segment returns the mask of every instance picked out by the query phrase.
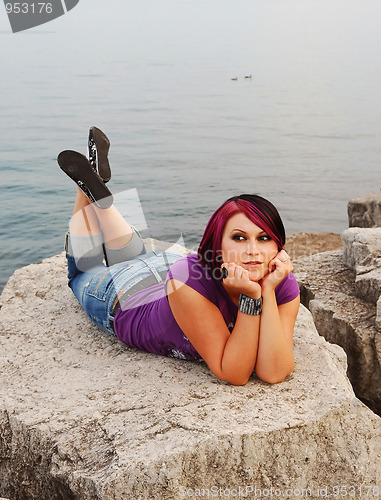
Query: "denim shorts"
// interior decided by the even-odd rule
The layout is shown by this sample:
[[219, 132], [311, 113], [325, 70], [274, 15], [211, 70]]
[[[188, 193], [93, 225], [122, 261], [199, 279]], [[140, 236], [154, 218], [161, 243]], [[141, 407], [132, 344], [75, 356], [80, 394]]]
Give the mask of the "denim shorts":
[[114, 304], [119, 293], [130, 289], [146, 278], [155, 276], [158, 283], [162, 281], [160, 274], [168, 270], [173, 263], [184, 255], [164, 251], [159, 253], [153, 252], [142, 254], [130, 260], [115, 264], [109, 267], [99, 264], [83, 272], [77, 269], [74, 257], [67, 253], [69, 285], [77, 299], [90, 319], [99, 327], [108, 333], [115, 335], [112, 325], [113, 318], [112, 314]]

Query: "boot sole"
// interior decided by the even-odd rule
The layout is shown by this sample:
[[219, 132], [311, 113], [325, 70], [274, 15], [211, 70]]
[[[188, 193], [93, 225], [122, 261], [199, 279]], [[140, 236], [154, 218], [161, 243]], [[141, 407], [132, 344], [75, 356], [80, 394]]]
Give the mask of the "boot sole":
[[97, 163], [98, 171], [100, 176], [104, 182], [108, 182], [111, 178], [111, 170], [108, 158], [108, 154], [110, 147], [110, 142], [106, 135], [99, 129], [95, 126], [91, 128], [92, 132], [97, 151]]
[[113, 204], [113, 197], [111, 193], [97, 173], [92, 168], [87, 158], [78, 152], [67, 150], [60, 153], [57, 158], [57, 161], [60, 167], [77, 185], [88, 198], [93, 203], [98, 207], [103, 209], [108, 208]]

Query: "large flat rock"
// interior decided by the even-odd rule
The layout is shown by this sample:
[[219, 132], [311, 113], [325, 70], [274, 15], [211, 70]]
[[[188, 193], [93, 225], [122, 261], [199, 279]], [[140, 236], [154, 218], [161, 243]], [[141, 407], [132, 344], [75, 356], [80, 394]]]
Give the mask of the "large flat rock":
[[247, 498], [254, 498], [251, 488], [265, 492], [310, 489], [310, 498], [321, 498], [321, 488], [343, 486], [352, 487], [357, 499], [362, 487], [380, 488], [381, 448], [381, 420], [355, 397], [346, 375], [346, 359], [342, 348], [330, 344], [317, 334], [310, 314], [302, 305], [295, 329], [296, 369], [283, 383], [275, 385], [266, 384], [253, 377], [245, 387], [234, 387], [215, 378], [204, 363], [168, 359], [130, 349], [91, 324], [67, 287], [65, 260], [63, 254], [16, 271], [1, 295], [0, 331], [0, 496], [16, 499], [120, 499], [172, 499], [197, 494], [198, 489], [217, 487], [238, 496], [238, 492], [247, 493]]

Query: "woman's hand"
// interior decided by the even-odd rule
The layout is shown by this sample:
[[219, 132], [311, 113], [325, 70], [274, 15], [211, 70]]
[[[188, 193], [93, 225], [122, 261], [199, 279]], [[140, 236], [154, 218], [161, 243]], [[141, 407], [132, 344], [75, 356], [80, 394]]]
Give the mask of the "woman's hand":
[[285, 250], [281, 250], [269, 263], [269, 272], [259, 281], [262, 291], [274, 290], [277, 285], [289, 274], [292, 272], [293, 268], [290, 258]]
[[238, 265], [234, 263], [224, 263], [221, 268], [225, 268], [228, 274], [226, 278], [224, 278], [224, 285], [232, 292], [239, 296], [241, 293], [249, 297], [257, 299], [261, 297], [262, 292], [261, 285], [257, 282], [250, 280], [250, 275], [249, 271]]

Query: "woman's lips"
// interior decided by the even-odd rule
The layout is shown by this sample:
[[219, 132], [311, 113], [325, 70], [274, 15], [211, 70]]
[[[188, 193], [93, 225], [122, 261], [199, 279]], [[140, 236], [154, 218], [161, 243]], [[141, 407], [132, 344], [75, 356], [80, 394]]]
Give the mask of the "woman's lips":
[[256, 268], [262, 265], [262, 262], [256, 261], [249, 261], [251, 262], [246, 262], [242, 264], [243, 267], [250, 268]]

